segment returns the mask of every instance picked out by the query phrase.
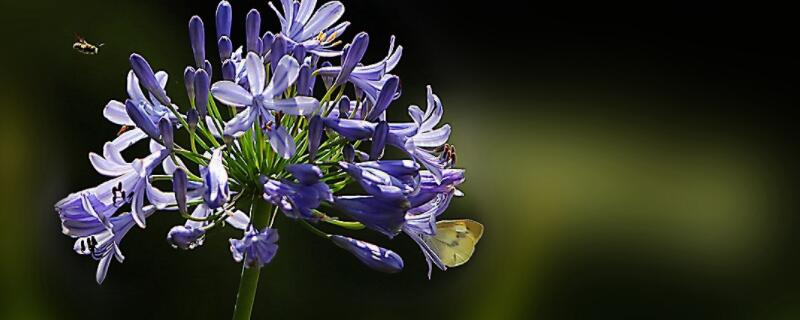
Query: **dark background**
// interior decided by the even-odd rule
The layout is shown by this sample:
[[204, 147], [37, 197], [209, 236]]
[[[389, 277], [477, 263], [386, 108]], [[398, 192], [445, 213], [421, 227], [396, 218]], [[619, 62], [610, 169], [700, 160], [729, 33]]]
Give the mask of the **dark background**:
[[[468, 169], [465, 197], [454, 202], [446, 218], [468, 217], [484, 222], [487, 230], [470, 264], [425, 278], [425, 262], [412, 241], [403, 237], [391, 242], [370, 234], [362, 237], [394, 249], [405, 258], [406, 271], [392, 276], [369, 271], [348, 255], [286, 220], [277, 221], [281, 231], [280, 254], [264, 269], [253, 318], [414, 319], [596, 319], [645, 318], [684, 319], [794, 319], [800, 316], [797, 247], [795, 132], [798, 75], [797, 18], [789, 8], [761, 2], [739, 5], [726, 2], [561, 2], [557, 3], [347, 0], [345, 18], [353, 23], [343, 40], [364, 29], [372, 36], [367, 62], [383, 57], [391, 34], [406, 48], [399, 69], [405, 95], [392, 106], [394, 119], [404, 119], [407, 104], [424, 104], [424, 85], [431, 84], [446, 106], [445, 121], [455, 126], [451, 141], [458, 147], [460, 165]], [[219, 319], [231, 316], [240, 267], [231, 260], [226, 241], [234, 232], [212, 234], [203, 247], [188, 253], [171, 249], [164, 240], [167, 230], [181, 220], [168, 214], [153, 216], [145, 230], [134, 229], [122, 242], [125, 264], [113, 263], [103, 286], [94, 284], [95, 262], [71, 252], [72, 240], [62, 235], [52, 204], [69, 193], [103, 181], [90, 167], [85, 154], [99, 150], [118, 130], [102, 118], [101, 110], [109, 99], [124, 99], [129, 53], [142, 53], [155, 67], [171, 73], [168, 91], [174, 101], [185, 106], [181, 70], [192, 61], [186, 27], [190, 15], [200, 14], [211, 34], [216, 1], [89, 1], [5, 1], [0, 6], [3, 40], [0, 80], [0, 201], [0, 319]], [[260, 9], [266, 28], [275, 31], [280, 27], [264, 1], [234, 1], [234, 44], [242, 44], [245, 12], [253, 7]], [[75, 32], [95, 43], [106, 43], [98, 56], [83, 56], [71, 50]]]

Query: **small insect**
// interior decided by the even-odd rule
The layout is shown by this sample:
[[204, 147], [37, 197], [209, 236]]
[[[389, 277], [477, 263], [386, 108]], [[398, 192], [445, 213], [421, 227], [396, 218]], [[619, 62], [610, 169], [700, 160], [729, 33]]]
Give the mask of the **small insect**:
[[83, 38], [77, 35], [76, 34], [77, 41], [72, 45], [73, 49], [83, 54], [88, 55], [95, 55], [99, 53], [99, 48], [105, 45], [102, 43], [98, 45], [93, 45], [88, 42]]
[[125, 125], [123, 125], [119, 130], [117, 133], [117, 136], [121, 136], [124, 133], [133, 128], [133, 127]]

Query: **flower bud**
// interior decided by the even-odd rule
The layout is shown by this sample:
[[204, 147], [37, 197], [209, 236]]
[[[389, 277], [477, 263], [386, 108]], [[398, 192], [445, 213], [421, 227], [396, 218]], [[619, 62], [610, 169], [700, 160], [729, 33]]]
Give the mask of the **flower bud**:
[[319, 115], [316, 115], [311, 118], [309, 122], [308, 133], [308, 146], [309, 158], [312, 162], [316, 159], [316, 154], [320, 145], [323, 133], [323, 121]]
[[261, 17], [259, 11], [255, 9], [251, 9], [248, 13], [246, 17], [246, 40], [247, 50], [250, 52], [261, 53], [261, 40], [259, 36], [260, 32], [261, 22]]
[[262, 50], [261, 55], [264, 56], [271, 50], [275, 35], [269, 31], [267, 31], [262, 37]]
[[218, 39], [224, 36], [230, 37], [232, 18], [232, 9], [230, 3], [224, 0], [219, 2], [216, 12], [216, 34]]
[[310, 164], [294, 164], [286, 167], [286, 171], [292, 174], [301, 184], [308, 185], [314, 184], [318, 182], [323, 177], [323, 173], [317, 166]]
[[351, 109], [351, 103], [348, 97], [347, 96], [343, 96], [340, 101], [339, 104], [339, 118], [345, 118], [343, 119], [349, 118]]
[[203, 244], [203, 237], [205, 234], [205, 230], [188, 226], [179, 225], [170, 229], [167, 236], [167, 241], [171, 244], [173, 248], [185, 250], [191, 250]]
[[233, 45], [229, 37], [227, 36], [223, 36], [217, 41], [219, 51], [220, 61], [224, 61], [230, 59], [232, 55], [233, 49]]
[[190, 109], [187, 113], [187, 121], [189, 128], [190, 131], [194, 132], [196, 128], [199, 121], [199, 117], [198, 113], [196, 109]]
[[222, 65], [222, 78], [225, 80], [231, 81], [235, 80], [236, 72], [236, 68], [234, 63], [230, 60], [225, 60]]
[[161, 143], [166, 149], [171, 150], [174, 148], [174, 140], [173, 129], [172, 124], [167, 115], [164, 115], [159, 121], [158, 125], [161, 137]]
[[204, 69], [200, 69], [196, 71], [194, 78], [195, 102], [195, 107], [198, 111], [199, 118], [205, 118], [208, 113], [209, 94], [210, 82], [209, 75]]
[[389, 131], [389, 124], [385, 121], [381, 121], [376, 127], [372, 138], [372, 142], [371, 146], [369, 160], [377, 160], [381, 158], [383, 154], [387, 139]]
[[380, 92], [378, 97], [375, 102], [374, 106], [367, 116], [366, 120], [373, 122], [379, 119], [384, 113], [388, 107], [390, 103], [394, 100], [396, 94], [399, 86], [399, 77], [395, 76], [391, 76], [384, 84]]
[[205, 57], [205, 35], [204, 26], [203, 22], [201, 18], [197, 16], [193, 16], [189, 22], [189, 33], [191, 45], [195, 62], [197, 67], [201, 69], [204, 65]]
[[134, 53], [129, 58], [132, 69], [139, 80], [140, 84], [158, 100], [163, 106], [169, 106], [171, 102], [165, 91], [161, 86], [148, 62], [139, 54]]
[[287, 52], [287, 47], [286, 40], [280, 33], [274, 37], [271, 48], [270, 58], [270, 62], [274, 69], [278, 65], [282, 58]]
[[345, 161], [351, 163], [355, 160], [355, 151], [352, 145], [348, 143], [343, 148], [342, 153], [343, 151], [343, 156]]
[[334, 235], [330, 238], [334, 244], [353, 254], [356, 258], [369, 267], [375, 270], [388, 273], [395, 273], [401, 271], [404, 265], [402, 258], [394, 252], [370, 243], [338, 235]]
[[194, 85], [195, 79], [194, 81], [195, 73], [196, 71], [194, 67], [188, 66], [187, 66], [184, 72], [184, 82], [187, 92], [188, 97], [192, 101], [194, 101], [195, 95]]
[[186, 173], [183, 168], [179, 167], [173, 172], [173, 190], [179, 210], [183, 213], [188, 213], [187, 202], [187, 194], [188, 178]]
[[341, 85], [346, 81], [353, 70], [361, 60], [366, 52], [369, 41], [368, 33], [362, 32], [356, 35], [352, 43], [346, 47], [346, 53], [343, 54], [342, 59], [342, 66], [335, 83], [337, 85]]
[[133, 121], [137, 128], [139, 128], [146, 133], [149, 137], [153, 139], [158, 140], [160, 136], [159, 130], [149, 117], [140, 106], [136, 105], [129, 99], [125, 101], [125, 105], [126, 111], [130, 119]]

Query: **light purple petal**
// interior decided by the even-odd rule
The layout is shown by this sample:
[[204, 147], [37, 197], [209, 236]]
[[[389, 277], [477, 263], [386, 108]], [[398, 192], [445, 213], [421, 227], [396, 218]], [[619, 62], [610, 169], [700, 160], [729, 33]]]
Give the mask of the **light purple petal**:
[[125, 174], [131, 171], [133, 169], [129, 165], [119, 164], [108, 160], [94, 153], [90, 153], [89, 156], [90, 162], [97, 172], [103, 175], [113, 177], [117, 177]]
[[283, 112], [288, 115], [309, 115], [315, 112], [319, 107], [319, 103], [314, 97], [301, 97], [303, 96], [286, 99], [274, 100], [268, 100], [264, 101], [264, 106], [269, 109]]
[[297, 12], [294, 13], [294, 17], [293, 21], [298, 24], [303, 25], [308, 21], [312, 14], [317, 2], [316, 0], [304, 0], [300, 2], [300, 6]]
[[253, 96], [246, 90], [234, 82], [228, 81], [220, 81], [215, 83], [211, 88], [212, 95], [226, 105], [243, 107], [241, 106], [247, 106], [252, 104]]
[[254, 96], [261, 94], [264, 90], [265, 83], [266, 79], [266, 73], [262, 59], [254, 52], [248, 52], [245, 61], [245, 65], [248, 82], [250, 86], [250, 93]]
[[225, 124], [223, 135], [227, 137], [236, 137], [240, 134], [248, 130], [253, 124], [257, 118], [259, 113], [255, 107], [250, 107], [245, 109], [239, 113], [232, 119]]
[[122, 125], [133, 126], [134, 124], [127, 114], [125, 109], [125, 105], [121, 102], [112, 100], [106, 106], [103, 111], [103, 114], [106, 119], [115, 124]]
[[292, 136], [286, 131], [284, 127], [280, 126], [269, 131], [267, 133], [271, 147], [276, 153], [285, 159], [288, 159], [292, 157], [296, 151], [296, 147], [295, 142]]
[[248, 226], [250, 222], [249, 216], [240, 210], [235, 210], [230, 216], [226, 218], [226, 222], [233, 227], [241, 230], [245, 230]]
[[435, 130], [420, 133], [413, 137], [414, 144], [419, 147], [439, 147], [445, 144], [449, 137], [451, 130], [450, 125], [445, 125]]
[[284, 56], [278, 63], [275, 69], [269, 84], [263, 92], [264, 96], [271, 98], [281, 94], [296, 80], [299, 73], [299, 69], [300, 67], [297, 61], [291, 56]]
[[333, 1], [323, 4], [308, 21], [300, 35], [295, 38], [302, 39], [308, 39], [318, 34], [332, 25], [341, 18], [345, 9], [343, 4], [338, 1]]

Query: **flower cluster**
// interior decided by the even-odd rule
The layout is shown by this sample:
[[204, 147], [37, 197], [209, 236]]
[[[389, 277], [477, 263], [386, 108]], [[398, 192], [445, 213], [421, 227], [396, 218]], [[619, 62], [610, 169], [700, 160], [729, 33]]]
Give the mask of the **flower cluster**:
[[[243, 231], [242, 239], [230, 239], [232, 258], [250, 268], [258, 268], [270, 262], [277, 252], [278, 231], [273, 224], [280, 213], [349, 252], [366, 265], [380, 271], [392, 273], [403, 269], [403, 259], [393, 251], [345, 236], [322, 231], [326, 228], [348, 230], [370, 229], [392, 238], [404, 232], [418, 243], [430, 265], [447, 268], [430, 244], [437, 231], [437, 219], [446, 209], [453, 197], [463, 195], [455, 188], [464, 181], [464, 171], [455, 167], [455, 149], [447, 143], [452, 128], [440, 124], [443, 113], [441, 100], [427, 87], [427, 107], [408, 106], [409, 122], [389, 122], [385, 112], [401, 94], [399, 77], [393, 73], [404, 51], [391, 37], [387, 56], [373, 63], [363, 61], [369, 45], [369, 35], [361, 31], [347, 44], [341, 40], [350, 22], [339, 22], [345, 7], [335, 0], [316, 8], [316, 0], [282, 0], [280, 9], [270, 3], [281, 25], [278, 32], [263, 31], [261, 13], [253, 8], [245, 17], [245, 38], [236, 40], [231, 34], [233, 12], [229, 1], [221, 1], [216, 10], [214, 40], [221, 64], [215, 67], [207, 58], [205, 25], [199, 16], [191, 17], [188, 28], [194, 62], [182, 73], [189, 105], [180, 108], [166, 92], [167, 73], [153, 70], [146, 59], [135, 53], [130, 56], [131, 71], [127, 75], [127, 99], [108, 102], [103, 112], [106, 119], [124, 128], [117, 137], [103, 146], [102, 154], [89, 153], [89, 160], [98, 173], [110, 179], [100, 185], [71, 194], [56, 204], [64, 234], [77, 239], [73, 250], [99, 261], [96, 280], [102, 282], [113, 258], [122, 263], [121, 241], [130, 230], [146, 227], [147, 220], [158, 212], [175, 212], [186, 222], [171, 229], [165, 237], [174, 248], [189, 250], [202, 246], [207, 233], [229, 226]], [[124, 150], [140, 142], [149, 142], [150, 153], [131, 161], [122, 156]], [[234, 50], [234, 40], [244, 43]], [[181, 130], [187, 136], [175, 139]], [[390, 153], [400, 159], [388, 159]]]

